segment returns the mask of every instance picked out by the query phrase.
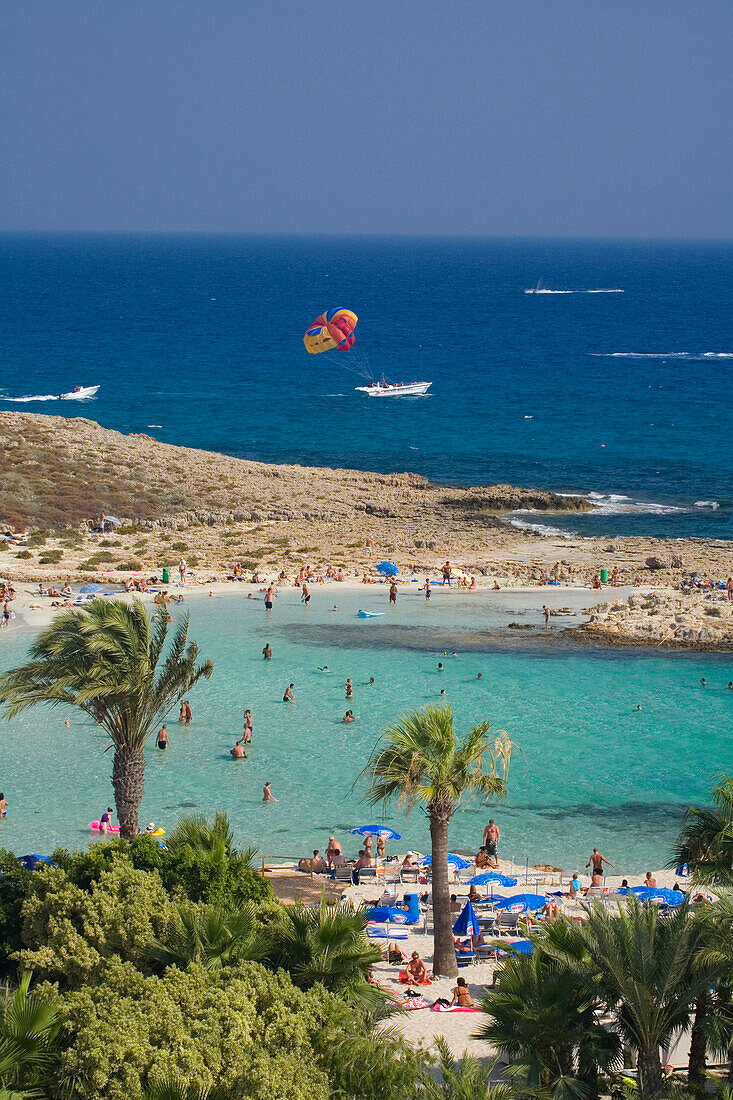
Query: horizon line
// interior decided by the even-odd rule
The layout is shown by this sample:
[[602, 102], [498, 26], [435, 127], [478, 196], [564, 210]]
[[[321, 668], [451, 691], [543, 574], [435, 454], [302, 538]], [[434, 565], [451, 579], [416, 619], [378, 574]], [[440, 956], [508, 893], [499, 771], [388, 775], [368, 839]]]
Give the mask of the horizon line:
[[159, 237], [302, 239], [400, 240], [522, 241], [645, 243], [700, 243], [733, 244], [733, 236], [657, 236], [605, 235], [539, 234], [444, 233], [336, 232], [262, 231], [243, 230], [115, 229], [15, 229], [0, 228], [0, 237]]

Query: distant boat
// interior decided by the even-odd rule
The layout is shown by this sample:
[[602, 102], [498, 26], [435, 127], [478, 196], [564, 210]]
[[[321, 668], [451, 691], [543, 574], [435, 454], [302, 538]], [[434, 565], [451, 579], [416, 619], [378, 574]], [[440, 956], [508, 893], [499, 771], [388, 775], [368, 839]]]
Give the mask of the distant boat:
[[384, 380], [372, 383], [367, 386], [356, 387], [356, 391], [366, 393], [371, 397], [404, 397], [424, 395], [432, 384], [432, 382], [415, 382], [406, 384], [400, 383], [389, 384]]
[[94, 386], [77, 386], [70, 392], [59, 394], [61, 400], [83, 400], [93, 397], [97, 392], [100, 387], [98, 384]]

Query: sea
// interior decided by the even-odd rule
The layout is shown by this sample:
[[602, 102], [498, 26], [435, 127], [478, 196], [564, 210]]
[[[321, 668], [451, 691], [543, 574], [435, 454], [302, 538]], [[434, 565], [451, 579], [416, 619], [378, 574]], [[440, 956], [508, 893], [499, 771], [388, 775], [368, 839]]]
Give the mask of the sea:
[[[579, 536], [653, 535], [674, 538], [733, 539], [733, 426], [730, 413], [733, 364], [733, 245], [709, 243], [38, 235], [0, 237], [0, 409], [85, 416], [110, 428], [257, 460], [417, 473], [450, 484], [506, 483], [588, 494], [599, 506], [587, 514], [515, 514], [512, 522]], [[430, 850], [425, 815], [368, 809], [362, 770], [383, 730], [410, 708], [449, 701], [460, 733], [485, 718], [514, 741], [508, 800], [485, 810], [464, 803], [451, 823], [451, 848], [475, 852], [488, 814], [500, 821], [503, 857], [579, 870], [595, 843], [623, 874], [664, 866], [686, 805], [706, 802], [718, 772], [731, 770], [731, 656], [590, 648], [543, 636], [541, 603], [567, 603], [566, 593], [434, 593], [429, 606], [415, 586], [402, 588], [393, 609], [383, 588], [347, 593], [335, 586], [316, 590], [307, 609], [294, 589], [283, 589], [272, 612], [243, 596], [187, 599], [192, 635], [215, 664], [214, 678], [192, 691], [193, 725], [182, 729], [172, 720], [170, 751], [148, 746], [143, 819], [170, 829], [181, 812], [226, 810], [238, 838], [274, 860], [308, 855], [335, 831], [350, 853], [358, 843], [346, 830], [374, 819], [392, 824], [402, 836], [397, 849]], [[40, 708], [0, 724], [0, 786], [11, 807], [0, 827], [0, 844], [21, 854], [84, 845], [90, 836], [87, 824], [110, 804], [111, 754], [103, 734], [78, 713]], [[353, 351], [309, 357], [302, 343], [303, 332], [322, 310], [349, 307], [360, 317]], [[393, 381], [432, 381], [425, 399], [373, 400], [354, 388], [382, 375]], [[27, 660], [29, 635], [14, 626], [0, 636], [0, 671]], [[244, 706], [254, 714], [254, 739], [247, 761], [231, 761], [228, 750], [241, 733]], [[76, 385], [100, 385], [96, 397], [83, 403], [58, 400]], [[278, 802], [264, 807], [261, 787], [269, 779]], [[295, 682], [295, 703], [281, 702], [289, 681]], [[353, 702], [345, 699], [346, 676], [356, 684]], [[273, 647], [272, 663], [260, 658], [265, 640]], [[341, 722], [348, 704], [357, 716], [352, 726]], [[359, 619], [364, 603], [380, 617]], [[509, 631], [510, 620], [531, 629]]]
[[[731, 409], [733, 374], [733, 247], [732, 243], [210, 236], [3, 235], [0, 239], [0, 408], [90, 417], [107, 427], [256, 460], [416, 473], [450, 484], [506, 483], [588, 494], [598, 507], [590, 514], [512, 516], [515, 523], [588, 536], [643, 535], [729, 539], [733, 537], [733, 439]], [[359, 316], [354, 349], [315, 356], [306, 354], [301, 335], [320, 312], [346, 306]], [[425, 398], [376, 401], [354, 388], [382, 375], [393, 381], [432, 381]], [[56, 400], [77, 385], [100, 385], [95, 399], [77, 403]]]

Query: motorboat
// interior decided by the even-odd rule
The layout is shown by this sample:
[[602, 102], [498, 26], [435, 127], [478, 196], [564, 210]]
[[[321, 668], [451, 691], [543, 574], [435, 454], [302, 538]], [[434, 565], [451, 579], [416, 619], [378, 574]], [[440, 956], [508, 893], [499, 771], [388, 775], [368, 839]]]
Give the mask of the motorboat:
[[356, 391], [366, 393], [371, 397], [397, 397], [420, 396], [425, 395], [432, 382], [395, 383], [390, 384], [383, 379], [378, 382], [373, 382], [366, 386], [356, 387]]
[[93, 397], [97, 392], [100, 387], [98, 384], [94, 386], [77, 386], [70, 392], [60, 394], [60, 399], [67, 400], [83, 400]]

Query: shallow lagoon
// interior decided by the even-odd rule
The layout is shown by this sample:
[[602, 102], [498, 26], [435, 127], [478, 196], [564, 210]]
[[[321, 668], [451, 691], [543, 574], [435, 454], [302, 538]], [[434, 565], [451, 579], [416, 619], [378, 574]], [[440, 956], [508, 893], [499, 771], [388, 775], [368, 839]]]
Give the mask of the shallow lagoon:
[[[378, 619], [358, 619], [357, 608], [385, 610], [384, 588], [348, 592], [333, 586], [316, 590], [307, 609], [295, 589], [284, 589], [271, 613], [242, 593], [212, 600], [198, 594], [187, 603], [192, 635], [215, 664], [214, 677], [190, 693], [195, 722], [188, 729], [170, 721], [171, 748], [164, 753], [149, 745], [141, 825], [151, 820], [168, 828], [184, 810], [227, 811], [240, 841], [255, 844], [269, 858], [293, 858], [325, 846], [329, 832], [373, 819], [357, 777], [384, 726], [404, 711], [439, 701], [444, 686], [460, 731], [487, 717], [495, 729], [506, 729], [515, 743], [508, 801], [496, 809], [461, 808], [451, 827], [451, 848], [476, 850], [487, 816], [496, 816], [502, 829], [501, 856], [574, 868], [585, 862], [594, 843], [626, 874], [664, 865], [684, 806], [706, 798], [717, 771], [731, 769], [733, 693], [724, 686], [733, 676], [731, 655], [689, 655], [580, 647], [558, 640], [553, 632], [569, 621], [555, 619], [549, 640], [541, 633], [541, 604], [584, 606], [589, 594], [490, 592], [467, 595], [436, 591], [429, 607], [417, 590], [401, 590], [397, 607]], [[99, 816], [110, 800], [111, 755], [106, 738], [80, 714], [45, 708], [0, 724], [0, 784], [11, 806], [0, 827], [0, 843], [17, 851], [46, 853], [56, 845], [79, 846], [90, 836], [85, 823]], [[404, 835], [399, 850], [429, 848], [427, 821], [418, 810], [408, 818], [393, 808], [386, 819]], [[227, 752], [241, 732], [244, 706], [254, 713], [254, 738], [247, 761], [232, 761]], [[24, 661], [29, 637], [19, 632], [2, 637], [1, 669]], [[537, 634], [503, 630], [511, 620], [537, 626]], [[262, 786], [269, 779], [278, 803], [262, 806]], [[291, 679], [295, 684], [295, 703], [283, 704], [281, 695]], [[355, 684], [354, 700], [347, 703], [343, 686], [348, 675]], [[273, 646], [273, 661], [265, 663], [260, 654], [266, 640]], [[358, 720], [349, 726], [340, 721], [349, 705]]]

